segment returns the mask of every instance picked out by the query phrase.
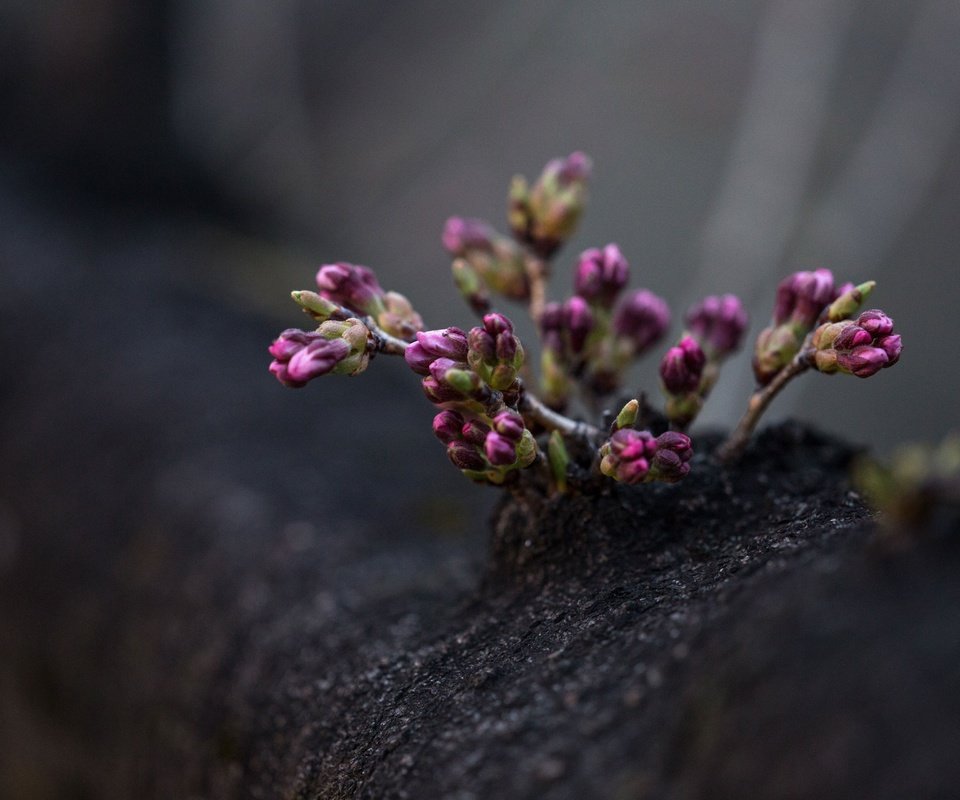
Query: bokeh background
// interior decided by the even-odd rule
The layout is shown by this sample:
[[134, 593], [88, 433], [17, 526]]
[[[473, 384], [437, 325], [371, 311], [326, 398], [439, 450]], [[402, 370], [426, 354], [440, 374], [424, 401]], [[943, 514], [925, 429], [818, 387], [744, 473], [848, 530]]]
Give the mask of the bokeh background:
[[[432, 327], [471, 322], [450, 283], [439, 232], [450, 213], [503, 221], [507, 183], [515, 172], [534, 176], [547, 159], [581, 148], [595, 159], [592, 199], [579, 233], [558, 260], [552, 296], [567, 295], [575, 254], [587, 247], [617, 241], [633, 265], [634, 281], [670, 299], [676, 314], [704, 294], [731, 291], [745, 299], [756, 331], [767, 322], [778, 278], [794, 269], [827, 266], [843, 279], [879, 281], [874, 300], [894, 317], [906, 343], [902, 364], [868, 381], [809, 376], [787, 389], [769, 419], [796, 414], [883, 453], [902, 440], [937, 439], [954, 426], [958, 376], [952, 325], [960, 299], [960, 5], [953, 0], [636, 0], [519, 2], [288, 0], [0, 0], [0, 648], [1, 772], [19, 796], [120, 796], [155, 745], [116, 739], [174, 696], [188, 712], [197, 702], [144, 640], [194, 642], [210, 664], [226, 657], [222, 618], [267, 619], [272, 604], [302, 602], [294, 587], [314, 586], [310, 601], [333, 619], [374, 591], [400, 594], [434, 562], [436, 582], [471, 582], [492, 494], [472, 489], [450, 468], [429, 432], [430, 410], [401, 364], [380, 362], [358, 381], [320, 381], [301, 392], [284, 391], [267, 374], [266, 346], [277, 330], [303, 322], [287, 291], [310, 286], [317, 264], [342, 259], [374, 266], [385, 286], [407, 293]], [[702, 420], [705, 426], [735, 423], [750, 389], [748, 353], [728, 366]], [[637, 384], [655, 387], [653, 359], [637, 370]], [[306, 566], [295, 581], [277, 552]]]

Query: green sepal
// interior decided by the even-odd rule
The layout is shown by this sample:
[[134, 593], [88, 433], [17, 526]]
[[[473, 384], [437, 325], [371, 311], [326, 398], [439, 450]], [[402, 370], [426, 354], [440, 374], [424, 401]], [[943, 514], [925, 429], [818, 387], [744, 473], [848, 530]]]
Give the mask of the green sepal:
[[567, 471], [570, 461], [569, 454], [562, 436], [559, 431], [555, 430], [551, 434], [548, 441], [548, 461], [553, 479], [559, 492], [564, 493], [568, 490], [567, 477]]
[[613, 432], [625, 428], [632, 428], [638, 419], [640, 407], [638, 399], [631, 399], [621, 410], [614, 421], [613, 428]]
[[876, 281], [867, 281], [845, 292], [836, 299], [827, 309], [827, 319], [831, 322], [836, 322], [850, 318], [857, 312], [876, 285]]

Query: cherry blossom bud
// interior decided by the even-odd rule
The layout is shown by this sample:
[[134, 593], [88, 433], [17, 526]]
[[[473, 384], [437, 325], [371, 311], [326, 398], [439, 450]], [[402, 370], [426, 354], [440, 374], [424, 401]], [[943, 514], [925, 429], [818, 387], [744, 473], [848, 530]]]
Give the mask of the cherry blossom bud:
[[473, 369], [487, 385], [496, 390], [505, 390], [511, 387], [524, 360], [524, 353], [518, 338], [513, 333], [513, 326], [509, 319], [502, 314], [492, 313], [483, 317], [483, 327], [474, 327], [468, 335], [468, 362]]
[[433, 422], [433, 429], [434, 433], [440, 440], [446, 444], [461, 438], [461, 432], [464, 425], [464, 419], [462, 415], [452, 410], [443, 410], [434, 417]]
[[509, 238], [500, 234], [485, 221], [478, 219], [451, 217], [445, 224], [442, 238], [444, 246], [453, 256], [469, 265], [473, 272], [490, 289], [511, 299], [526, 300], [529, 296], [529, 283], [523, 249]]
[[562, 309], [563, 317], [563, 325], [567, 333], [571, 353], [578, 355], [583, 351], [588, 337], [593, 330], [595, 322], [594, 316], [588, 303], [582, 297], [574, 295], [565, 302]]
[[731, 294], [720, 296], [709, 296], [689, 309], [686, 316], [687, 327], [698, 339], [703, 347], [710, 349], [712, 357], [724, 358], [739, 348], [748, 323], [747, 315], [739, 298]]
[[661, 362], [660, 369], [660, 376], [667, 391], [673, 394], [679, 394], [696, 391], [699, 387], [706, 361], [705, 354], [695, 339], [690, 336], [684, 336], [678, 345], [669, 349]]
[[632, 293], [620, 303], [614, 315], [613, 328], [616, 334], [630, 342], [636, 355], [640, 355], [662, 338], [669, 326], [671, 317], [669, 308], [663, 299], [647, 290], [642, 289]]
[[591, 169], [590, 159], [582, 153], [576, 152], [565, 158], [550, 161], [534, 185], [530, 187], [525, 179], [519, 176], [515, 177], [511, 185], [509, 197], [509, 222], [517, 240], [526, 243], [542, 258], [549, 258], [573, 233], [586, 202], [586, 188]]
[[373, 271], [366, 267], [342, 262], [321, 266], [316, 277], [321, 296], [356, 312], [375, 317], [383, 310], [383, 299], [384, 292]]
[[416, 341], [407, 347], [404, 354], [404, 358], [413, 371], [421, 375], [430, 375], [430, 365], [436, 358], [446, 358], [458, 362], [465, 363], [467, 358], [467, 336], [461, 329], [453, 327], [442, 329], [416, 333]]
[[602, 250], [595, 248], [584, 251], [580, 256], [575, 275], [575, 292], [587, 301], [607, 307], [611, 306], [618, 295], [626, 285], [629, 278], [629, 265], [616, 244], [608, 244]]

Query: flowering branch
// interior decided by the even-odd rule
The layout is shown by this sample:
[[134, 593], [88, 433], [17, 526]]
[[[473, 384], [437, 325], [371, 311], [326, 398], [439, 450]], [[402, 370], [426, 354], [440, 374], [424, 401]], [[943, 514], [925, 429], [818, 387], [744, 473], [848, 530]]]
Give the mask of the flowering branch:
[[[517, 176], [509, 189], [508, 235], [483, 220], [453, 216], [446, 221], [441, 242], [452, 258], [453, 282], [481, 323], [466, 331], [456, 327], [429, 330], [406, 296], [383, 288], [370, 268], [344, 262], [322, 265], [316, 275], [317, 291], [295, 291], [291, 296], [317, 326], [312, 332], [288, 328], [270, 345], [270, 370], [283, 385], [298, 389], [325, 374], [359, 375], [378, 353], [401, 357], [419, 378], [425, 398], [436, 407], [432, 428], [452, 463], [473, 481], [498, 486], [522, 486], [524, 471], [535, 466], [548, 474], [550, 491], [565, 493], [573, 475], [590, 473], [623, 483], [678, 482], [690, 472], [693, 444], [686, 434], [718, 380], [722, 363], [740, 348], [748, 320], [739, 299], [732, 295], [709, 296], [687, 311], [683, 336], [660, 359], [660, 378], [670, 430], [658, 434], [636, 429], [641, 404], [635, 398], [624, 405], [608, 429], [568, 416], [566, 408], [579, 402], [592, 412], [602, 412], [623, 384], [630, 366], [665, 337], [672, 317], [666, 302], [648, 289], [629, 289], [630, 265], [617, 243], [585, 249], [577, 258], [572, 293], [563, 300], [548, 300], [547, 281], [553, 259], [574, 233], [584, 207], [591, 162], [582, 152], [550, 161], [533, 184]], [[779, 284], [771, 324], [758, 335], [752, 359], [757, 385], [745, 415], [717, 455], [728, 461], [741, 455], [764, 410], [789, 381], [807, 370], [867, 377], [898, 362], [902, 344], [890, 318], [880, 310], [858, 312], [874, 283], [835, 287], [831, 272], [821, 269], [793, 274]], [[493, 296], [525, 305], [540, 336], [540, 375], [540, 397], [528, 390], [521, 376], [530, 374], [526, 351], [508, 316], [493, 310]]]

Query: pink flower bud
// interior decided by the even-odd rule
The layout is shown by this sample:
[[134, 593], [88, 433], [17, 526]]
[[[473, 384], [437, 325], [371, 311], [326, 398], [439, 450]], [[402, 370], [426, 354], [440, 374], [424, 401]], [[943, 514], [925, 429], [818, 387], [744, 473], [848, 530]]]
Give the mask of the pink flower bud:
[[461, 430], [464, 424], [464, 419], [461, 414], [451, 410], [444, 410], [437, 414], [433, 420], [433, 432], [440, 440], [446, 444], [461, 438]]
[[892, 333], [894, 324], [892, 319], [888, 317], [885, 313], [877, 309], [873, 309], [862, 312], [856, 320], [857, 325], [866, 331], [872, 336], [877, 337], [886, 336]]
[[495, 430], [506, 439], [514, 443], [519, 443], [525, 429], [523, 418], [518, 414], [509, 410], [504, 410], [495, 416], [493, 421]]
[[581, 254], [575, 275], [575, 292], [587, 300], [609, 306], [627, 283], [629, 276], [629, 265], [616, 244], [608, 244], [601, 250], [596, 248], [587, 250]]
[[477, 250], [488, 251], [492, 250], [493, 242], [498, 235], [491, 225], [482, 219], [455, 217], [451, 217], [446, 221], [442, 236], [443, 247], [452, 255], [463, 257], [471, 250]]
[[897, 334], [893, 334], [877, 339], [876, 346], [884, 350], [888, 358], [887, 367], [894, 365], [899, 360], [902, 349], [901, 335]]
[[443, 329], [416, 333], [417, 341], [409, 345], [404, 352], [404, 357], [407, 363], [414, 372], [421, 375], [430, 375], [430, 364], [436, 359], [442, 357], [465, 363], [467, 355], [467, 337], [463, 331], [455, 327]]
[[888, 358], [886, 352], [879, 347], [865, 346], [858, 346], [848, 352], [837, 352], [837, 364], [841, 370], [862, 378], [870, 377], [888, 364]]
[[512, 464], [517, 460], [516, 447], [516, 443], [510, 441], [505, 437], [493, 430], [486, 438], [484, 449], [488, 461], [495, 466], [506, 466]]
[[689, 336], [684, 336], [678, 345], [669, 349], [663, 359], [660, 366], [660, 375], [666, 389], [672, 394], [679, 394], [696, 391], [700, 385], [706, 360], [705, 355], [696, 340]]
[[670, 311], [665, 301], [650, 291], [642, 289], [634, 292], [621, 302], [614, 316], [613, 327], [618, 336], [631, 340], [637, 354], [644, 352], [664, 335], [670, 323]]
[[480, 420], [472, 419], [463, 424], [461, 431], [463, 439], [472, 444], [479, 446], [483, 446], [492, 429]]
[[575, 295], [566, 301], [563, 307], [564, 326], [568, 334], [571, 351], [575, 354], [581, 353], [588, 337], [592, 331], [595, 323], [594, 316], [587, 302], [582, 297]]
[[722, 357], [730, 354], [739, 348], [748, 323], [747, 315], [739, 298], [731, 294], [720, 296], [710, 296], [690, 308], [686, 317], [687, 326], [705, 346], [709, 346], [715, 355]]
[[477, 450], [475, 446], [463, 441], [454, 441], [447, 445], [447, 452], [448, 456], [454, 465], [463, 470], [472, 470], [477, 471], [485, 469], [487, 465], [483, 455]]
[[384, 292], [372, 270], [366, 267], [341, 262], [336, 264], [322, 265], [317, 274], [316, 280], [321, 296], [350, 309], [366, 315], [375, 316], [383, 309], [382, 299]]

